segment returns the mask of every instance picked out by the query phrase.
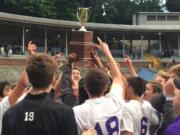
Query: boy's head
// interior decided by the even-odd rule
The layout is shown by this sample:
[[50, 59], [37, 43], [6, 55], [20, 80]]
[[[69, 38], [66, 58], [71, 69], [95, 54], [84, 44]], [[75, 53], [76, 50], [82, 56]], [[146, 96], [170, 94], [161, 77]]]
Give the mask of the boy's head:
[[27, 72], [28, 78], [34, 89], [44, 89], [48, 88], [49, 85], [53, 82], [55, 73], [56, 73], [57, 67], [58, 67], [57, 64], [53, 58], [49, 56], [45, 55], [41, 55], [37, 56], [31, 56], [27, 62], [26, 66], [26, 70]]
[[10, 83], [7, 81], [3, 81], [1, 82], [0, 83], [0, 97], [2, 98], [6, 96], [9, 96], [11, 94], [12, 90], [10, 86]]
[[87, 90], [88, 94], [92, 97], [92, 96], [97, 97], [101, 96], [102, 95], [103, 95], [107, 88], [108, 82], [109, 81], [108, 78], [107, 74], [103, 71], [98, 69], [94, 69], [90, 70], [87, 74], [85, 78], [85, 87]]
[[80, 68], [79, 68], [75, 66], [72, 68], [72, 79], [78, 81], [81, 79], [81, 72]]
[[146, 88], [143, 98], [146, 100], [151, 101], [154, 96], [158, 95], [163, 92], [163, 89], [161, 84], [155, 81], [150, 81], [146, 84]]
[[126, 94], [127, 99], [131, 99], [131, 98], [133, 95], [139, 97], [141, 97], [145, 91], [146, 87], [146, 81], [140, 77], [131, 77], [127, 79]]

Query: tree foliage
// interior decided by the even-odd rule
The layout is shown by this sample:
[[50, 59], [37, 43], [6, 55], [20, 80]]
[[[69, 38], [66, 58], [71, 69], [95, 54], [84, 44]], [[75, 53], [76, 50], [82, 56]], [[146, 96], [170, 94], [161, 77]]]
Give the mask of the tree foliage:
[[[19, 14], [26, 15], [41, 17], [53, 18], [67, 20], [77, 20], [76, 13], [76, 8], [80, 6], [84, 6], [91, 7], [91, 17], [90, 21], [93, 22], [109, 23], [126, 24], [131, 24], [132, 20], [132, 15], [137, 13], [138, 12], [151, 12], [155, 11], [156, 12], [161, 11], [161, 0], [77, 0], [25, 0], [6, 0], [5, 7], [5, 11], [7, 12]], [[171, 0], [174, 1], [176, 0]]]
[[167, 10], [173, 12], [180, 12], [180, 0], [167, 0], [166, 3]]

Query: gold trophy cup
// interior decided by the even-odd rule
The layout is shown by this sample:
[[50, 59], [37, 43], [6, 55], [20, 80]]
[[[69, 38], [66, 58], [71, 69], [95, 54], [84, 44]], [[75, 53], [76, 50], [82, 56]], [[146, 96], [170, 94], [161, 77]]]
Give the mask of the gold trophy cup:
[[83, 31], [86, 32], [87, 30], [85, 28], [85, 23], [89, 20], [91, 12], [89, 11], [91, 11], [90, 8], [84, 7], [79, 7], [77, 10], [77, 17], [79, 21], [81, 24], [81, 29], [80, 27], [79, 31]]

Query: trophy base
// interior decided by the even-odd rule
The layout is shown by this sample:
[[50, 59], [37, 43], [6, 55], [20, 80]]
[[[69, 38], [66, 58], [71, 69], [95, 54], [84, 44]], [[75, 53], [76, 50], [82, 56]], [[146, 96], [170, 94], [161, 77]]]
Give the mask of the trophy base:
[[[69, 53], [72, 53], [73, 52], [77, 54], [79, 59], [81, 60], [79, 61], [85, 61], [80, 63], [83, 63], [86, 65], [94, 65], [92, 64], [86, 64], [88, 63], [92, 63], [93, 60], [92, 55], [92, 51], [96, 49], [97, 48], [95, 44], [93, 42], [93, 32], [89, 31], [86, 32], [82, 31], [72, 31], [69, 43], [68, 49]], [[81, 65], [83, 64], [79, 64]], [[90, 61], [92, 62], [89, 62]]]
[[81, 59], [81, 60], [74, 63], [75, 66], [81, 67], [85, 67], [89, 68], [96, 67], [96, 64], [92, 61], [94, 60]]

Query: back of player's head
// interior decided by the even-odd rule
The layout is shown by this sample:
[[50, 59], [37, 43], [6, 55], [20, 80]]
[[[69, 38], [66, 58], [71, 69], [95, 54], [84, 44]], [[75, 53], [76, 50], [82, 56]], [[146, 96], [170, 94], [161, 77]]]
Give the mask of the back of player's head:
[[101, 96], [106, 90], [108, 82], [109, 81], [108, 78], [107, 74], [103, 71], [99, 69], [93, 69], [91, 70], [87, 73], [87, 74], [85, 78], [85, 87], [88, 91], [91, 96]]
[[141, 95], [145, 92], [146, 86], [146, 81], [140, 77], [131, 77], [127, 79], [127, 83], [131, 88], [132, 86], [133, 91], [135, 95], [141, 97], [139, 96], [143, 96]]
[[52, 83], [55, 73], [57, 69], [57, 64], [52, 57], [45, 55], [41, 55], [37, 56], [31, 56], [27, 62], [26, 66], [26, 70], [27, 72], [28, 78], [34, 89], [37, 89], [46, 88]]

